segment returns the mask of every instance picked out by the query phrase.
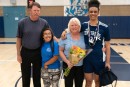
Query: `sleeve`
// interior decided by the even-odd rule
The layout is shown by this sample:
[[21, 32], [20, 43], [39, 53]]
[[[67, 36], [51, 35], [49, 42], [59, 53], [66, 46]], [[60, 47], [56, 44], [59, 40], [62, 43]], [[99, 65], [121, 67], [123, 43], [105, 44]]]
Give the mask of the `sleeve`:
[[23, 34], [24, 22], [23, 21], [19, 21], [18, 24], [17, 34], [16, 37], [22, 38]]
[[60, 38], [58, 45], [59, 43], [59, 46], [64, 48], [65, 46], [64, 42], [66, 41], [61, 39]]
[[55, 55], [59, 55], [59, 46], [57, 42], [55, 40], [54, 42], [54, 50], [53, 57]]
[[44, 28], [50, 28], [50, 26], [48, 22], [44, 19], [43, 19], [45, 23]]
[[105, 41], [110, 41], [110, 32], [108, 27], [106, 27], [104, 35], [105, 40], [104, 38]]
[[43, 28], [43, 30], [47, 28], [50, 28], [50, 26], [46, 20], [45, 19], [41, 19], [43, 26], [42, 30]]
[[88, 29], [88, 23], [85, 22], [81, 24], [81, 31], [79, 32], [84, 32], [87, 27]]
[[83, 28], [84, 26], [82, 22], [81, 27], [80, 33], [81, 32], [83, 32]]
[[48, 22], [46, 21], [45, 27], [49, 28], [50, 26]]

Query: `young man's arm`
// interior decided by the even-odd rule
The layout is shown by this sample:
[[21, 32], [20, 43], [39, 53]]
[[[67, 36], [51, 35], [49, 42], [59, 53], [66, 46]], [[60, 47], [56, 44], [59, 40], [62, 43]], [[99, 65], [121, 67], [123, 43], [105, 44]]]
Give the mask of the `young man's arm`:
[[110, 69], [111, 68], [110, 65], [110, 52], [111, 54], [110, 49], [110, 41], [105, 41], [106, 54], [106, 65], [104, 65]]
[[61, 39], [64, 39], [62, 40], [66, 39], [66, 34], [70, 32], [69, 29], [65, 29], [62, 33], [61, 35]]

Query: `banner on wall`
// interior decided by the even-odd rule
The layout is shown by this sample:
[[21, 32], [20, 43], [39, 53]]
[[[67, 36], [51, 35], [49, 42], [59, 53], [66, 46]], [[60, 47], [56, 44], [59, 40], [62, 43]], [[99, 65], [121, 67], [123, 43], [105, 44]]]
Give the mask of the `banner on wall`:
[[64, 7], [64, 16], [85, 16], [86, 15], [88, 11], [87, 6], [88, 0], [70, 0], [70, 1], [69, 5], [65, 6]]

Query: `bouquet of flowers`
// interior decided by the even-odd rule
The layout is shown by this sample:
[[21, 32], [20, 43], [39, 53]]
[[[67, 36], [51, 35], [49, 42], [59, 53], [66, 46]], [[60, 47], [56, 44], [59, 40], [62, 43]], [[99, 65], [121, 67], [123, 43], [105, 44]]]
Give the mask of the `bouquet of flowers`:
[[[79, 48], [81, 47], [76, 46], [72, 46], [70, 49], [69, 54], [69, 59], [71, 62], [72, 63], [75, 65], [79, 63], [80, 61], [81, 60], [86, 57], [86, 53], [87, 51], [83, 49]], [[69, 75], [70, 69], [68, 66], [65, 70], [64, 75], [67, 76]]]

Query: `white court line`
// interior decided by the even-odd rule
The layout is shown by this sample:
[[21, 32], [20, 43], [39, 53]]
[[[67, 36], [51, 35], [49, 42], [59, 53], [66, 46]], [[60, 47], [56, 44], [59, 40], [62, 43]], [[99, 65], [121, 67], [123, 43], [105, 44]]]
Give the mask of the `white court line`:
[[115, 55], [110, 56], [113, 57], [121, 57], [117, 55], [118, 56]]
[[128, 64], [130, 63], [118, 62], [110, 62], [110, 64]]

